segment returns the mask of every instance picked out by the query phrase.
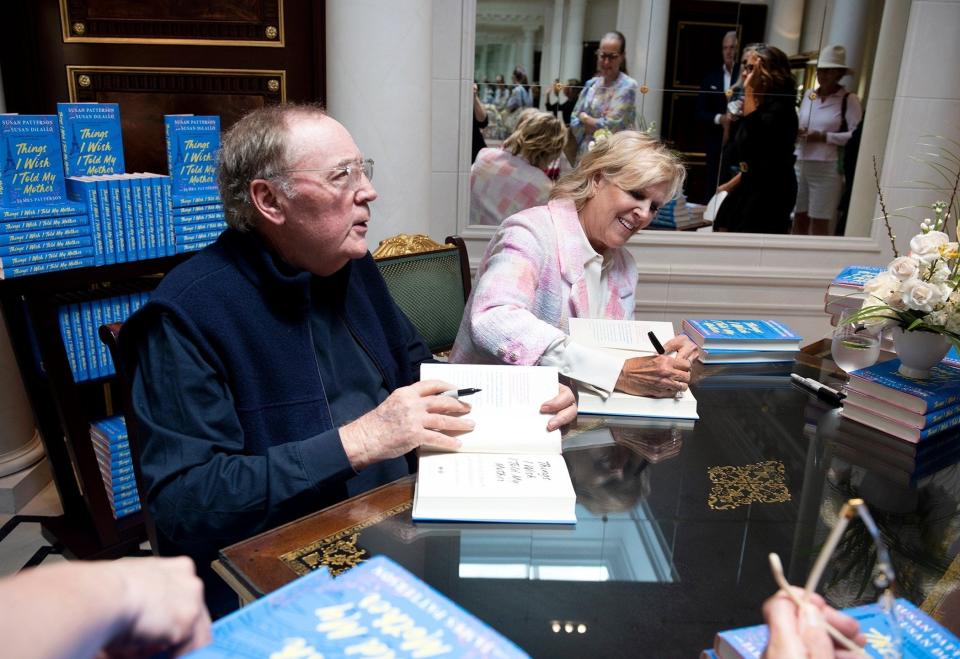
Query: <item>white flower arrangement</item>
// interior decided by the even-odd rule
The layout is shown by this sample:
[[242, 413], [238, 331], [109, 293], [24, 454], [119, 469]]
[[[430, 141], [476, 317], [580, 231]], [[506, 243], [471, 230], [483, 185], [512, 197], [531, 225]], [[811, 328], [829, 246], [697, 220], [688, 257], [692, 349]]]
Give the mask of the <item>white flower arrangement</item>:
[[[935, 162], [925, 161], [952, 186], [949, 201], [938, 201], [931, 205], [934, 217], [925, 219], [920, 224], [920, 233], [911, 238], [909, 254], [902, 256], [898, 255], [879, 183], [878, 188], [883, 216], [895, 257], [886, 270], [864, 284], [865, 300], [860, 310], [848, 319], [850, 323], [866, 325], [877, 331], [890, 327], [899, 327], [904, 331], [920, 331], [943, 335], [960, 350], [960, 249], [957, 241], [949, 237], [951, 211], [956, 211], [958, 182], [960, 184], [960, 160], [948, 150], [939, 147]], [[956, 238], [957, 226], [954, 220], [953, 233]], [[875, 178], [879, 179], [874, 161]]]

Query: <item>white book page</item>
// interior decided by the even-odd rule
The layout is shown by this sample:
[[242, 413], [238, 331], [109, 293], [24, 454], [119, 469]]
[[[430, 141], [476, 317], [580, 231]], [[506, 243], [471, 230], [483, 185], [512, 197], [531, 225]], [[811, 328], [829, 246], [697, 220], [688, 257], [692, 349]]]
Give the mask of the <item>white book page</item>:
[[575, 318], [569, 318], [569, 329], [571, 338], [581, 344], [598, 348], [610, 348], [648, 354], [656, 354], [656, 350], [648, 338], [648, 332], [652, 331], [662, 344], [676, 336], [672, 323], [663, 321], [645, 321]]
[[421, 365], [421, 380], [437, 379], [446, 381], [458, 388], [480, 388], [480, 392], [463, 398], [473, 409], [465, 416], [476, 422], [474, 431], [456, 436], [463, 443], [457, 452], [493, 453], [556, 454], [560, 452], [560, 433], [558, 429], [548, 433], [546, 427], [551, 415], [539, 413], [540, 405], [558, 395], [558, 372], [556, 368], [531, 366], [485, 365], [431, 363]]

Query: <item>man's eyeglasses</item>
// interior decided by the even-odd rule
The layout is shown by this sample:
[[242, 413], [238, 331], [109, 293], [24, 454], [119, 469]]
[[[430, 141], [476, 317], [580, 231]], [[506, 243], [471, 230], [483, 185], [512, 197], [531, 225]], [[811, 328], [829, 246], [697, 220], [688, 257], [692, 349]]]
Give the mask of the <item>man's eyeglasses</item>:
[[599, 59], [606, 61], [610, 60], [614, 60], [620, 57], [620, 53], [611, 53], [599, 50], [597, 50], [596, 54]]
[[355, 187], [359, 184], [361, 172], [370, 181], [372, 181], [374, 166], [374, 161], [370, 158], [366, 159], [342, 164], [334, 167], [313, 169], [303, 169], [283, 170], [280, 174], [285, 174], [309, 172], [336, 172], [330, 179], [331, 183], [338, 186], [347, 186]]

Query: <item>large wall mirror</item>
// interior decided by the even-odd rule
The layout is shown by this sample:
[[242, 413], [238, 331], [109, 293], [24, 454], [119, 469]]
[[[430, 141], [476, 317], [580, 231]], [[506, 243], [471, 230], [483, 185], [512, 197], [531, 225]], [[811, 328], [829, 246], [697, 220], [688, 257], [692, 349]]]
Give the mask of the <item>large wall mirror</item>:
[[[748, 2], [694, 0], [476, 0], [475, 91], [472, 164], [480, 147], [513, 149], [523, 161], [510, 170], [519, 184], [507, 189], [491, 181], [492, 169], [475, 164], [471, 183], [470, 226], [494, 225], [523, 205], [537, 205], [549, 189], [538, 169], [550, 179], [573, 165], [597, 134], [592, 130], [601, 116], [610, 131], [630, 127], [655, 133], [682, 155], [689, 171], [684, 200], [674, 208], [675, 221], [685, 230], [714, 231], [699, 219], [702, 205], [751, 162], [759, 163], [764, 185], [755, 185], [750, 197], [738, 195], [750, 222], [727, 226], [734, 232], [868, 237], [872, 218], [849, 215], [851, 194], [869, 195], [872, 186], [854, 186], [857, 177], [873, 176], [869, 167], [857, 168], [857, 161], [883, 155], [884, 144], [860, 141], [863, 112], [870, 101], [870, 86], [884, 3], [867, 0], [772, 0]], [[551, 112], [570, 128], [566, 152], [557, 157], [549, 126], [523, 131], [526, 106]], [[619, 52], [619, 41], [603, 38], [614, 29], [624, 36], [625, 47]], [[515, 146], [540, 141], [548, 154]]]

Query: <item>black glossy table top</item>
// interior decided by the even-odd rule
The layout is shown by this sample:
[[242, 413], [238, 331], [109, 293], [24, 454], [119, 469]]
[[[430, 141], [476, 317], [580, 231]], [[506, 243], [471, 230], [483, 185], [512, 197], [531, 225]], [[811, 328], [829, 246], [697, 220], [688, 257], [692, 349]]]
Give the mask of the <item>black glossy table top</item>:
[[[960, 466], [952, 465], [911, 485], [907, 458], [886, 462], [868, 430], [839, 418], [835, 410], [789, 383], [791, 371], [837, 385], [831, 363], [803, 356], [804, 363], [706, 367], [693, 387], [701, 417], [696, 423], [631, 420], [628, 425], [583, 416], [565, 438], [565, 456], [578, 494], [577, 527], [411, 524], [408, 505], [396, 506], [365, 523], [331, 534], [309, 518], [299, 521], [297, 548], [281, 547], [275, 557], [290, 567], [290, 579], [320, 560], [341, 567], [364, 555], [386, 554], [535, 655], [545, 657], [645, 656], [692, 657], [711, 644], [715, 631], [761, 622], [760, 603], [775, 590], [766, 554], [778, 552], [790, 582], [801, 586], [844, 501], [858, 495], [866, 500], [888, 544], [899, 579], [898, 591], [957, 631], [959, 561], [953, 562], [960, 547]], [[853, 522], [818, 589], [835, 606], [851, 606], [877, 598], [869, 579], [876, 552], [861, 523]], [[265, 560], [261, 545], [245, 557], [241, 543], [222, 553], [222, 559], [254, 593], [272, 589], [276, 584], [259, 576], [256, 562]], [[855, 447], [838, 457], [837, 442]]]

